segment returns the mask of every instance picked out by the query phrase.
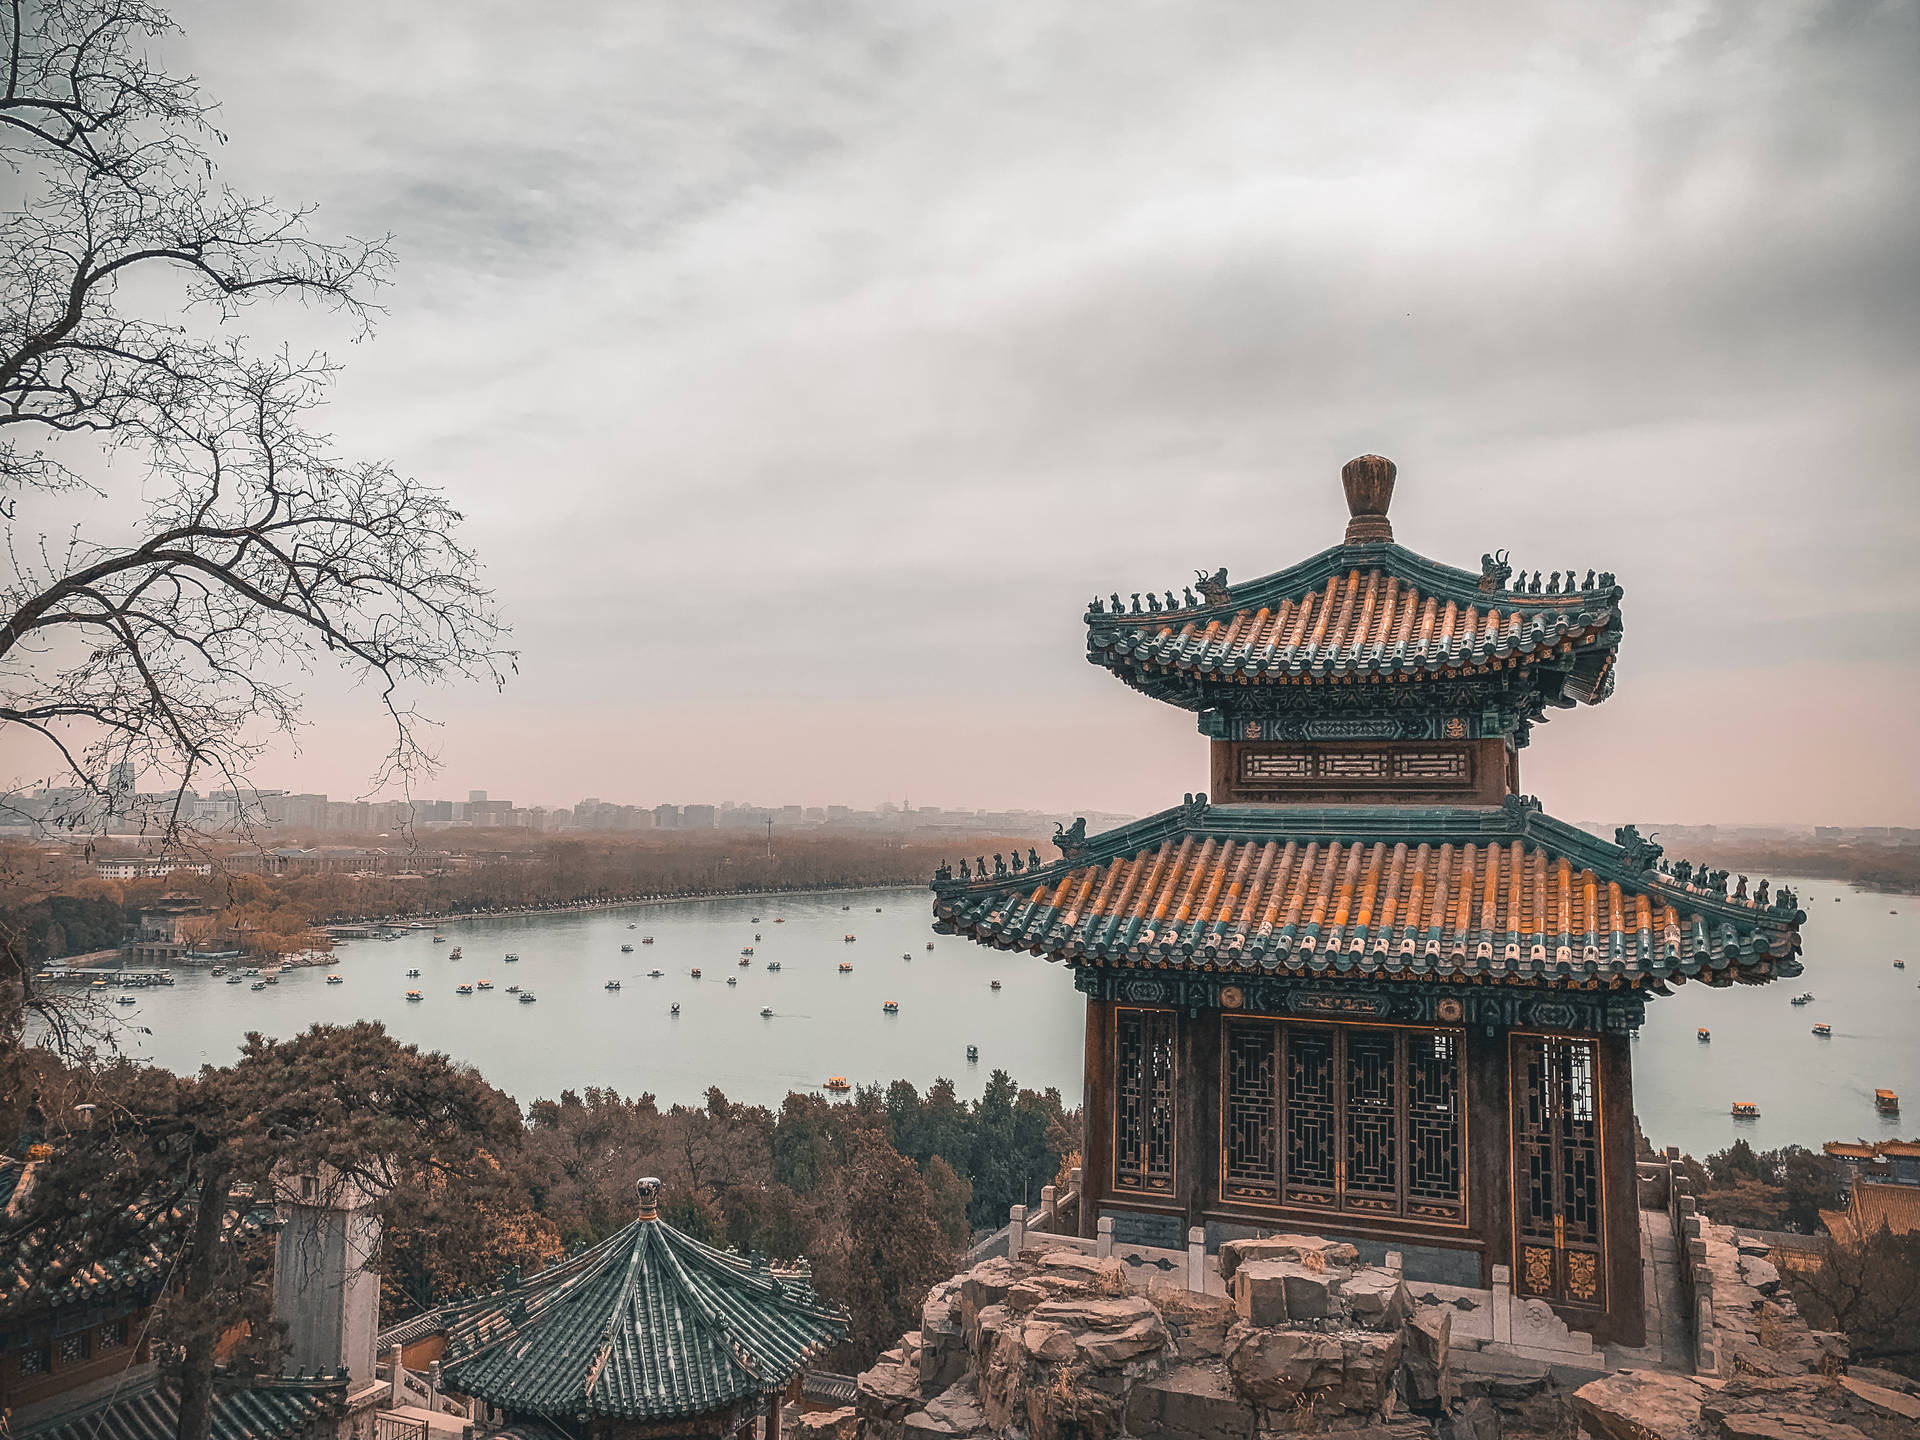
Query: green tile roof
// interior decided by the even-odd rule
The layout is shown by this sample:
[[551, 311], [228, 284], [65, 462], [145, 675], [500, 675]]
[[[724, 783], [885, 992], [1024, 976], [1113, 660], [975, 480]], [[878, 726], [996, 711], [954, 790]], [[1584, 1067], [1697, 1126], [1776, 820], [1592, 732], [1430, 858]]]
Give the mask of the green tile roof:
[[[282, 1440], [324, 1420], [336, 1419], [344, 1412], [347, 1387], [346, 1376], [259, 1380], [238, 1386], [216, 1385], [212, 1409], [211, 1440]], [[178, 1392], [176, 1384], [151, 1372], [107, 1398], [14, 1431], [14, 1440], [173, 1440], [178, 1431]]]
[[706, 1413], [781, 1389], [820, 1350], [846, 1338], [845, 1313], [819, 1300], [803, 1272], [785, 1270], [701, 1244], [658, 1219], [642, 1218], [597, 1246], [520, 1283], [450, 1311], [443, 1373], [448, 1387], [516, 1414], [568, 1419], [584, 1415], [652, 1420]]
[[12, 1213], [0, 1215], [0, 1321], [28, 1313], [62, 1310], [124, 1298], [130, 1303], [144, 1303], [157, 1290], [168, 1259], [158, 1241], [182, 1216], [177, 1208], [162, 1214], [132, 1213], [126, 1239], [114, 1253], [95, 1253], [49, 1213], [49, 1196], [34, 1193], [44, 1162], [0, 1158], [0, 1190], [6, 1193]]

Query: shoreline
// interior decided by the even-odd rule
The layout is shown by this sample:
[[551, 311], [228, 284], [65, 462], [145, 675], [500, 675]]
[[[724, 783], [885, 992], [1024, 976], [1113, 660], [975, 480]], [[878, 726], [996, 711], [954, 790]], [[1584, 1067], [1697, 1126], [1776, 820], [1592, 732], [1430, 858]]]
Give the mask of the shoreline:
[[799, 889], [710, 891], [574, 902], [558, 905], [442, 913], [435, 915], [394, 916], [324, 923], [313, 927], [322, 931], [345, 928], [383, 927], [434, 928], [461, 921], [538, 916], [718, 900], [886, 891], [927, 888], [923, 884], [889, 882], [854, 885], [826, 885]]

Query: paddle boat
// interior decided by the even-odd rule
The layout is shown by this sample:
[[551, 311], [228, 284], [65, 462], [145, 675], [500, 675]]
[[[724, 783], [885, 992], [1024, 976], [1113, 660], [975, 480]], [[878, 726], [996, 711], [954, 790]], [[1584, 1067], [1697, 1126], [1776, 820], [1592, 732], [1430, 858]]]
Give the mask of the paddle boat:
[[1814, 1025], [1811, 1032], [1814, 1036], [1819, 1037], [1826, 1038], [1831, 1036], [1832, 1032], [1830, 1024], [1823, 1023]]
[[449, 959], [457, 961], [461, 959], [463, 954], [462, 947], [455, 945], [449, 953]]
[[517, 997], [518, 1002], [524, 1004], [529, 1003], [533, 1003], [537, 998], [533, 992], [523, 990]]
[[729, 976], [726, 982], [728, 986], [737, 986], [738, 982], [738, 976]]
[[652, 945], [654, 942], [654, 937], [650, 935], [642, 937], [640, 943], [643, 945]]
[[226, 979], [226, 983], [230, 985], [235, 985], [244, 983], [244, 976], [237, 974], [229, 974]]
[[763, 1018], [770, 1018], [774, 1016], [775, 1012], [771, 1007], [764, 1007], [760, 1012]]
[[997, 979], [990, 982], [990, 989], [994, 991], [999, 991], [1003, 988], [1002, 983]]
[[889, 1014], [897, 1014], [900, 1008], [897, 1002], [889, 1000], [883, 1003], [883, 1012]]
[[1899, 1114], [1899, 1102], [1897, 1094], [1889, 1089], [1875, 1089], [1875, 1105], [1878, 1112], [1884, 1114]]
[[619, 991], [621, 988], [621, 982], [616, 979], [611, 979], [604, 983], [603, 988], [609, 991]]
[[979, 1052], [977, 1044], [969, 1044], [966, 1048], [966, 1057], [969, 1062], [977, 1061], [979, 1057]]
[[1731, 1109], [1732, 1119], [1758, 1119], [1760, 1113], [1757, 1103], [1752, 1102], [1734, 1101]]
[[407, 991], [405, 997], [408, 1002], [418, 1002], [422, 1000], [423, 996], [421, 991], [415, 989]]
[[648, 972], [648, 978], [661, 978], [664, 972], [658, 969], [653, 969]]
[[829, 1076], [823, 1084], [824, 1089], [838, 1093], [851, 1090], [852, 1086], [844, 1076]]
[[849, 973], [854, 969], [852, 964], [848, 962], [840, 962], [837, 968], [840, 974]]
[[670, 1006], [670, 1015], [678, 1015], [680, 1012], [680, 1004], [676, 1002]]
[[691, 978], [697, 979], [701, 978], [702, 972], [699, 967], [693, 967], [690, 971]]
[[633, 945], [623, 943], [620, 947], [620, 951], [624, 954], [633, 952]]
[[516, 984], [506, 986], [506, 993], [519, 994], [521, 987]]
[[462, 983], [456, 987], [456, 993], [462, 995], [471, 995], [475, 992], [473, 985], [466, 983]]
[[1709, 1029], [1702, 1027], [1696, 1030], [1696, 1037], [1699, 1042], [1704, 1043], [1710, 1043], [1711, 1039], [1711, 1034]]
[[123, 1006], [132, 1005], [137, 1003], [136, 997], [130, 994], [122, 994], [116, 998], [116, 1003]]
[[254, 981], [250, 988], [255, 991], [263, 991], [266, 987], [266, 981]]
[[325, 983], [332, 985], [344, 984], [343, 977], [336, 973], [330, 973], [325, 978]]
[[488, 979], [481, 979], [477, 984], [477, 989], [483, 991], [490, 991], [493, 987], [493, 982]]
[[406, 971], [406, 975], [411, 978], [420, 977], [421, 971], [417, 968], [411, 968]]
[[514, 963], [518, 962], [520, 958], [516, 952], [507, 952], [503, 958], [505, 963]]

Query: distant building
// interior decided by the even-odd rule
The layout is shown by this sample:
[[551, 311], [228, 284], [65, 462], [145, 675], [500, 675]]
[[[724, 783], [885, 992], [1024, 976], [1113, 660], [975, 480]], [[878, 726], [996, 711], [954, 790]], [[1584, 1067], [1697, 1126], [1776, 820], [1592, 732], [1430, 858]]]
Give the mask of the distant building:
[[1884, 1229], [1896, 1235], [1908, 1235], [1920, 1229], [1920, 1186], [1876, 1182], [1857, 1175], [1851, 1184], [1847, 1208], [1842, 1212], [1821, 1211], [1821, 1220], [1838, 1245], [1859, 1245]]
[[662, 829], [681, 829], [682, 821], [681, 810], [679, 806], [667, 804], [654, 806], [653, 813], [656, 827]]
[[681, 815], [681, 829], [714, 829], [717, 821], [717, 807], [710, 805], [689, 805], [682, 808]]

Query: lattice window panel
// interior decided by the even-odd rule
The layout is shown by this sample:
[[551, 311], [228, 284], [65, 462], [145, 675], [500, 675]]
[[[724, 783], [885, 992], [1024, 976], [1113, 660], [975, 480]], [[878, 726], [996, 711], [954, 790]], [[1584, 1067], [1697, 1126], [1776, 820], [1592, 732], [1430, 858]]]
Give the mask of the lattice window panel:
[[1592, 1041], [1557, 1037], [1527, 1037], [1516, 1042], [1515, 1077], [1519, 1087], [1515, 1126], [1516, 1226], [1519, 1235], [1520, 1281], [1522, 1292], [1587, 1304], [1601, 1304], [1604, 1230], [1600, 1166], [1600, 1122], [1596, 1047]]
[[1325, 777], [1344, 779], [1383, 779], [1389, 775], [1389, 758], [1387, 752], [1322, 753], [1319, 757], [1319, 773]]
[[1433, 1219], [1457, 1219], [1464, 1213], [1460, 1058], [1458, 1037], [1448, 1032], [1413, 1032], [1407, 1037], [1407, 1213]]
[[1327, 1027], [1289, 1027], [1286, 1033], [1286, 1199], [1295, 1202], [1330, 1205], [1334, 1201], [1338, 1176], [1338, 1090], [1334, 1033]]
[[1354, 1031], [1345, 1036], [1345, 1088], [1344, 1207], [1358, 1211], [1390, 1213], [1399, 1210], [1398, 1114], [1400, 1105], [1396, 1037], [1392, 1032]]
[[1464, 780], [1468, 778], [1468, 758], [1462, 751], [1425, 752], [1401, 751], [1393, 756], [1394, 773], [1397, 778], [1435, 780]]
[[1305, 752], [1245, 752], [1241, 758], [1241, 779], [1250, 782], [1312, 778], [1313, 770], [1313, 756]]
[[1117, 1192], [1172, 1195], [1174, 1188], [1174, 1065], [1173, 1012], [1164, 1010], [1122, 1009], [1116, 1012], [1114, 1139], [1114, 1184]]
[[1279, 1197], [1277, 1140], [1279, 1104], [1277, 1027], [1269, 1022], [1230, 1022], [1225, 1028], [1224, 1054], [1222, 1192], [1228, 1198], [1273, 1202]]

